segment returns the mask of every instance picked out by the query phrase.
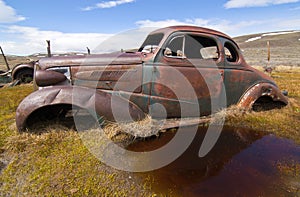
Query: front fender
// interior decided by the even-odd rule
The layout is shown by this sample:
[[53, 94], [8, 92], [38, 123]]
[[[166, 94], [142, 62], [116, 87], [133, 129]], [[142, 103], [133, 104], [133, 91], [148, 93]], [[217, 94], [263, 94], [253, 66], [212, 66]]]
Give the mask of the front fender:
[[63, 104], [73, 105], [90, 111], [92, 115], [96, 114], [104, 117], [104, 119], [111, 121], [115, 121], [115, 116], [116, 110], [112, 110], [112, 103], [114, 109], [117, 109], [118, 122], [122, 116], [124, 119], [121, 121], [136, 120], [142, 120], [145, 116], [144, 112], [133, 103], [117, 95], [113, 95], [102, 91], [89, 88], [74, 86], [55, 86], [53, 87], [48, 87], [34, 92], [25, 98], [19, 105], [16, 112], [16, 124], [19, 131], [25, 130], [26, 126], [26, 122], [28, 118], [32, 113], [41, 108], [54, 105]]
[[250, 109], [251, 109], [254, 103], [261, 97], [265, 96], [269, 97], [275, 102], [281, 102], [286, 105], [288, 104], [288, 100], [287, 99], [280, 91], [276, 86], [270, 83], [267, 83], [263, 82], [265, 83], [260, 83], [255, 85], [248, 89], [245, 93], [241, 98], [238, 104], [238, 106], [243, 108]]

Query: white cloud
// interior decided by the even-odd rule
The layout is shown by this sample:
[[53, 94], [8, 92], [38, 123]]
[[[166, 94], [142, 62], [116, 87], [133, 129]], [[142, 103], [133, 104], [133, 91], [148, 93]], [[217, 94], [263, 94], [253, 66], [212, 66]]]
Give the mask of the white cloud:
[[244, 0], [230, 0], [224, 5], [226, 9], [235, 8], [252, 7], [259, 7], [273, 5], [284, 4], [288, 3], [292, 3], [299, 2], [299, 0], [258, 0], [254, 1]]
[[110, 34], [86, 33], [64, 33], [57, 31], [43, 31], [33, 27], [27, 27], [12, 25], [14, 26], [7, 26], [5, 30], [1, 32], [7, 37], [11, 37], [4, 41], [0, 42], [0, 44], [5, 50], [7, 54], [28, 55], [39, 52], [43, 52], [46, 53], [46, 40], [51, 40], [52, 50], [54, 52], [71, 52], [78, 51], [85, 52], [87, 47], [93, 49], [97, 47], [103, 41], [111, 36]]
[[190, 25], [192, 24], [186, 21], [179, 21], [171, 19], [166, 19], [168, 20], [155, 21], [147, 20], [143, 20], [136, 22], [137, 25], [142, 28], [145, 27], [159, 27], [157, 28], [164, 27], [178, 25]]
[[115, 1], [111, 1], [103, 2], [99, 3], [94, 6], [90, 6], [83, 8], [84, 11], [88, 11], [99, 8], [102, 9], [115, 7], [120, 5], [134, 2], [136, 0], [117, 0]]
[[278, 21], [275, 23], [274, 24], [276, 28], [277, 26], [277, 29], [283, 29], [287, 30], [285, 29], [294, 30], [299, 30], [300, 28], [300, 19], [289, 19], [291, 20], [286, 20]]
[[300, 19], [271, 19], [255, 21], [256, 20], [250, 21], [245, 21], [235, 22], [226, 20], [214, 19], [207, 19], [195, 18], [197, 19], [176, 20], [171, 19], [158, 21], [144, 20], [136, 22], [137, 27], [154, 27], [159, 28], [171, 26], [176, 25], [188, 25], [199, 26], [214, 29], [225, 33], [233, 37], [236, 36], [251, 34], [258, 33], [266, 32], [285, 31], [300, 30]]
[[0, 46], [2, 46], [6, 54], [19, 55], [30, 55], [36, 53], [46, 53], [46, 40], [51, 40], [51, 51], [54, 53], [79, 52], [86, 52], [86, 47], [90, 48], [92, 53], [98, 53], [118, 51], [122, 49], [129, 49], [138, 48], [142, 43], [146, 37], [153, 29], [148, 28], [144, 28], [126, 31], [116, 34], [88, 33], [65, 33], [57, 31], [44, 31], [37, 28], [13, 25], [4, 27], [5, 30], [0, 30], [0, 37], [4, 37], [6, 39], [0, 40]]
[[11, 23], [20, 21], [25, 20], [25, 17], [17, 15], [15, 9], [14, 9], [11, 7], [5, 4], [6, 3], [2, 0], [0, 0], [0, 23]]
[[168, 19], [170, 20], [154, 21], [148, 20], [144, 20], [136, 22], [136, 24], [140, 27], [166, 27], [176, 25], [188, 25], [199, 26], [213, 29], [221, 31], [229, 34], [233, 36], [233, 35], [237, 35], [241, 34], [245, 27], [250, 27], [255, 25], [259, 25], [265, 23], [264, 21], [243, 21], [238, 23], [234, 23], [230, 21], [226, 20], [212, 19], [206, 20], [208, 19], [195, 18], [197, 19], [187, 19], [182, 21], [174, 20]]

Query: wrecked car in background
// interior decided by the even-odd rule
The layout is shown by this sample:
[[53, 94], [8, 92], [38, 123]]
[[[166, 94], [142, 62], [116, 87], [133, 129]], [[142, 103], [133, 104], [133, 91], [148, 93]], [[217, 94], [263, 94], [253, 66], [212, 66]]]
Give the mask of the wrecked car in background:
[[[113, 108], [117, 108], [118, 117], [129, 114], [132, 120], [141, 120], [147, 115], [156, 118], [174, 118], [200, 116], [208, 115], [228, 106], [237, 105], [244, 108], [257, 110], [263, 108], [281, 107], [288, 103], [287, 99], [280, 91], [273, 80], [268, 76], [251, 67], [246, 63], [238, 46], [230, 37], [223, 33], [213, 30], [199, 27], [187, 26], [174, 26], [166, 28], [159, 29], [150, 33], [140, 48], [135, 52], [126, 52], [80, 56], [42, 58], [35, 64], [34, 81], [37, 90], [23, 100], [17, 109], [16, 118], [17, 127], [21, 131], [33, 125], [40, 119], [45, 120], [66, 117], [74, 106], [80, 109], [85, 109], [96, 117], [100, 117], [109, 121], [117, 121]], [[213, 107], [212, 103], [225, 103], [225, 106]], [[193, 112], [199, 110], [199, 114]], [[183, 79], [177, 77], [182, 75]], [[183, 114], [183, 104], [185, 109]]]
[[14, 66], [12, 70], [9, 65], [6, 57], [1, 46], [0, 47], [1, 55], [2, 55], [5, 65], [7, 69], [6, 71], [0, 70], [0, 86], [4, 86], [3, 85], [11, 82], [14, 81], [13, 85], [14, 84], [23, 83], [28, 83], [32, 81], [33, 80], [33, 76], [34, 68], [35, 61], [25, 62], [27, 63], [21, 63]]
[[28, 83], [32, 81], [33, 79], [34, 67], [35, 61], [30, 61], [32, 62], [25, 63], [21, 63], [16, 65], [12, 70], [11, 75], [13, 80], [19, 80], [21, 84], [22, 83]]

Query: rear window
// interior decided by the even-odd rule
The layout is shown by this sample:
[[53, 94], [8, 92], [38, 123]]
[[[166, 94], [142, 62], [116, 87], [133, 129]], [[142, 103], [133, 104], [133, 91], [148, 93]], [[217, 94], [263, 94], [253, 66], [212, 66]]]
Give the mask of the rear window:
[[238, 62], [239, 58], [238, 53], [236, 49], [233, 44], [229, 43], [231, 42], [226, 42], [224, 46], [225, 52], [226, 61], [229, 62], [233, 63]]

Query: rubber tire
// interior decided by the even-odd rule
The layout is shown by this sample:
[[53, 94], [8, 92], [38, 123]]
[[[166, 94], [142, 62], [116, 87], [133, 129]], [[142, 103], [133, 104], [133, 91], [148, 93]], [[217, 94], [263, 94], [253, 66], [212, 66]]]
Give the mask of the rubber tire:
[[33, 70], [31, 69], [21, 69], [21, 70], [17, 72], [14, 78], [14, 80], [19, 80], [21, 84], [22, 83], [30, 83], [33, 79]]

